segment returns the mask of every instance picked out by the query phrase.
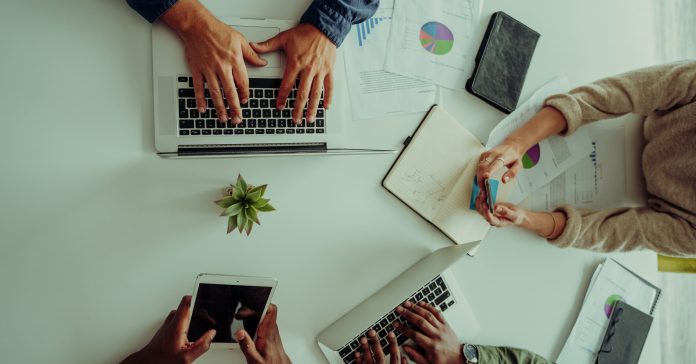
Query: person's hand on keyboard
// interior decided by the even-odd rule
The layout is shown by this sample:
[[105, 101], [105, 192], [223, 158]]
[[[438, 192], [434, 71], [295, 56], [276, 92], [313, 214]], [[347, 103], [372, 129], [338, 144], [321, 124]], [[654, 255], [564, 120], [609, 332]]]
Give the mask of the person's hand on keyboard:
[[287, 63], [276, 103], [277, 107], [282, 110], [285, 106], [286, 101], [297, 79], [300, 80], [297, 90], [297, 94], [293, 114], [293, 120], [296, 125], [301, 123], [305, 106], [307, 106], [306, 119], [308, 123], [313, 123], [322, 95], [322, 87], [324, 91], [324, 108], [328, 109], [331, 101], [333, 85], [332, 77], [333, 67], [336, 55], [336, 45], [317, 28], [309, 24], [302, 24], [283, 32], [261, 43], [252, 43], [253, 49], [260, 54], [283, 49], [287, 58]]
[[209, 349], [211, 343], [216, 334], [216, 330], [209, 330], [194, 342], [190, 342], [187, 338], [187, 332], [189, 328], [189, 318], [191, 306], [191, 296], [184, 296], [181, 301], [177, 310], [171, 311], [160, 328], [150, 342], [144, 348], [125, 359], [121, 364], [165, 364], [192, 363]]
[[390, 331], [387, 335], [387, 349], [383, 348], [379, 338], [374, 330], [369, 330], [366, 337], [360, 338], [361, 348], [355, 352], [355, 364], [386, 364], [385, 357], [385, 350], [389, 351], [390, 357], [389, 364], [406, 364], [407, 362], [406, 358], [402, 358], [396, 338], [393, 332]]
[[[161, 19], [169, 26], [177, 32], [183, 41], [188, 65], [192, 75], [198, 111], [202, 113], [207, 109], [204, 83], [206, 83], [220, 120], [224, 122], [230, 119], [237, 125], [243, 119], [240, 104], [245, 104], [249, 98], [248, 76], [244, 60], [256, 66], [264, 66], [267, 62], [258, 55], [251, 47], [243, 35], [218, 19], [196, 0], [179, 0], [162, 15]], [[229, 105], [230, 116], [227, 111], [226, 101]]]
[[408, 327], [396, 321], [393, 325], [414, 342], [416, 346], [406, 344], [402, 347], [410, 359], [419, 364], [466, 364], [462, 352], [462, 345], [454, 332], [445, 320], [441, 312], [436, 308], [423, 302], [416, 304], [408, 301], [396, 308], [396, 312], [404, 317], [412, 324], [414, 328]]
[[291, 364], [291, 361], [285, 352], [283, 346], [276, 321], [277, 317], [277, 306], [271, 304], [268, 309], [265, 316], [258, 326], [255, 343], [246, 330], [239, 330], [234, 334], [246, 359], [248, 364]]

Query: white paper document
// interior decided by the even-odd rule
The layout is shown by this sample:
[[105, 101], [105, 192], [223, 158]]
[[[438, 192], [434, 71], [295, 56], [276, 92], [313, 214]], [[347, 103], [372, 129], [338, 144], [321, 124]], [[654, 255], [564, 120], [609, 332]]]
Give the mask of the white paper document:
[[410, 77], [415, 77], [432, 82], [438, 85], [454, 89], [464, 89], [473, 68], [473, 38], [475, 27], [480, 17], [479, 0], [441, 0], [433, 1], [411, 0], [396, 0], [394, 9], [390, 36], [386, 51], [387, 55], [385, 65], [387, 71]]
[[[522, 157], [523, 169], [517, 174], [517, 190], [510, 195], [509, 202], [518, 203], [535, 190], [547, 184], [566, 170], [588, 156], [592, 151], [592, 144], [586, 128], [580, 128], [570, 136], [564, 137], [553, 135], [541, 141], [528, 150]], [[564, 77], [557, 77], [536, 91], [529, 99], [503, 120], [491, 131], [485, 148], [489, 149], [497, 145], [513, 132], [524, 124], [537, 112], [541, 109], [545, 100], [548, 96], [568, 90], [567, 81]]]
[[590, 128], [589, 133], [592, 144], [592, 150], [590, 154], [578, 163], [548, 183], [531, 194], [531, 209], [546, 211], [554, 209], [564, 204], [568, 204], [580, 208], [599, 209], [623, 205], [625, 196], [625, 131], [623, 125], [608, 127]]
[[646, 282], [611, 259], [607, 259], [595, 272], [583, 302], [582, 308], [574, 326], [557, 360], [558, 364], [593, 364], [608, 325], [612, 307], [616, 301], [623, 301], [643, 312], [650, 315], [659, 297], [660, 290]]
[[353, 115], [353, 119], [369, 119], [392, 114], [427, 111], [435, 102], [436, 92], [436, 86], [429, 82], [385, 71], [384, 66], [387, 50], [388, 39], [392, 21], [393, 1], [380, 1], [380, 6], [373, 17], [362, 23], [354, 25], [343, 43], [345, 65], [348, 76], [347, 81]]

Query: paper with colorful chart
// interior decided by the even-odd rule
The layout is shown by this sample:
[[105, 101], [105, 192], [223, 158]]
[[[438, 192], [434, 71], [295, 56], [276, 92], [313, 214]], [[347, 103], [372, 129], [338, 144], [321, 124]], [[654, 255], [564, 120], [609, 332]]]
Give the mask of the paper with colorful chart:
[[552, 210], [564, 204], [570, 204], [577, 208], [600, 209], [611, 207], [620, 206], [625, 202], [626, 179], [625, 168], [625, 129], [623, 125], [609, 124], [611, 125], [593, 125], [588, 128], [593, 148], [591, 154], [558, 176], [549, 183], [533, 192], [530, 197], [529, 202], [532, 209], [545, 211]]
[[647, 314], [652, 315], [660, 294], [660, 289], [646, 281], [612, 259], [606, 259], [604, 263], [599, 265], [593, 276], [578, 317], [574, 326], [557, 360], [558, 364], [587, 364], [594, 363], [595, 356], [598, 351], [605, 332], [608, 326], [613, 306], [616, 301], [624, 301], [639, 310]]
[[[517, 187], [507, 200], [513, 203], [518, 203], [533, 191], [547, 184], [562, 173], [580, 161], [587, 158], [593, 150], [592, 142], [586, 129], [582, 127], [570, 136], [563, 137], [556, 135], [547, 138], [531, 147], [522, 157], [523, 168], [517, 175]], [[541, 109], [546, 98], [554, 94], [568, 91], [568, 80], [564, 77], [557, 77], [536, 91], [530, 98], [504, 119], [491, 131], [485, 149], [490, 149], [501, 143], [509, 135], [524, 124]]]
[[426, 81], [385, 71], [384, 66], [391, 26], [394, 0], [382, 0], [375, 14], [369, 19], [359, 24], [354, 25], [342, 45], [344, 56], [346, 71], [352, 77], [347, 77], [347, 82], [353, 119], [370, 119], [387, 115], [426, 111], [435, 103], [436, 95], [436, 86]]
[[473, 68], [475, 52], [474, 38], [476, 27], [480, 18], [481, 0], [443, 0], [433, 1], [411, 0], [395, 0], [390, 37], [386, 51], [385, 70], [408, 77], [414, 77], [432, 82], [438, 85], [454, 89], [464, 89], [467, 80]]

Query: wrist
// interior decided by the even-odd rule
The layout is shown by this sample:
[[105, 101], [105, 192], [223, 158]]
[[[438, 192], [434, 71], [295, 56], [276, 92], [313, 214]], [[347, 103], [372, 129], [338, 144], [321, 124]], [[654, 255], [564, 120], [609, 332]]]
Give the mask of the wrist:
[[523, 227], [534, 232], [542, 237], [547, 238], [554, 232], [556, 223], [550, 213], [546, 212], [529, 212], [527, 221]]
[[162, 21], [175, 31], [181, 38], [185, 40], [194, 34], [198, 33], [203, 29], [210, 29], [213, 22], [218, 21], [201, 3], [196, 0], [179, 0], [169, 8], [161, 17]]
[[153, 359], [149, 353], [147, 346], [142, 349], [130, 355], [124, 360], [119, 364], [139, 364], [154, 363]]

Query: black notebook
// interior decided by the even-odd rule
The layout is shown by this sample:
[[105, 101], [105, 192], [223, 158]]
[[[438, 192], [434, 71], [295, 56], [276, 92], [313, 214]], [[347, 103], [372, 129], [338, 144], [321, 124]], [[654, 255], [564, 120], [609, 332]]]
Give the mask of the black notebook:
[[614, 306], [612, 312], [606, 332], [596, 359], [596, 364], [608, 364], [612, 363], [633, 364], [637, 364], [653, 320], [653, 317], [645, 313], [622, 301], [617, 301]]
[[540, 34], [503, 12], [493, 13], [475, 60], [476, 64], [471, 78], [467, 81], [466, 90], [505, 113], [511, 113], [516, 108], [529, 66]]

